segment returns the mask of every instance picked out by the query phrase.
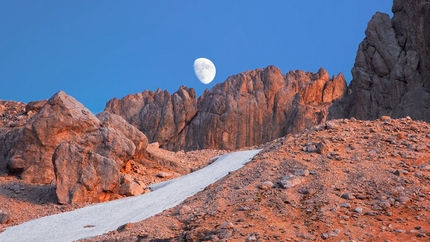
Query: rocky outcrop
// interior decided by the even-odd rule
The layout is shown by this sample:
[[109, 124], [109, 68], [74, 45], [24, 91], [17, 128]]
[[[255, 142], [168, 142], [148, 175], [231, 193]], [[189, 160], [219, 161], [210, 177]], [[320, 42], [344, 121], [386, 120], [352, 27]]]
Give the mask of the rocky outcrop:
[[325, 121], [329, 107], [333, 101], [343, 97], [346, 91], [346, 83], [342, 74], [330, 79], [328, 73], [322, 69], [315, 73], [300, 71], [291, 71], [284, 76], [278, 68], [270, 66], [266, 68], [250, 71], [229, 77], [224, 83], [217, 84], [214, 88], [206, 92], [197, 100], [194, 90], [183, 87], [171, 95], [166, 91], [157, 90], [156, 92], [147, 91], [134, 95], [129, 95], [120, 100], [116, 99], [109, 101], [105, 110], [119, 115], [146, 134], [150, 142], [158, 142], [162, 148], [173, 150], [187, 150], [208, 148], [233, 150], [239, 148], [263, 143], [291, 132], [295, 132]]
[[96, 116], [101, 122], [104, 127], [109, 127], [114, 129], [120, 132], [127, 138], [133, 142], [136, 147], [135, 152], [137, 154], [142, 154], [146, 149], [148, 145], [148, 140], [146, 136], [140, 131], [125, 120], [121, 116], [107, 112], [103, 112], [96, 115]]
[[[63, 142], [73, 141], [85, 150], [89, 150], [100, 155], [119, 162], [124, 162], [132, 158], [136, 150], [135, 144], [126, 135], [110, 126], [115, 126], [115, 122], [109, 123], [105, 127], [100, 120], [81, 104], [72, 97], [61, 91], [48, 100], [40, 109], [18, 132], [15, 136], [10, 148], [7, 159], [7, 166], [11, 173], [19, 174], [26, 181], [34, 183], [51, 183], [55, 177], [52, 156], [59, 144]], [[143, 140], [140, 148], [144, 150], [146, 140], [143, 135], [139, 135]], [[127, 126], [123, 129], [128, 130]]]
[[167, 91], [156, 90], [156, 92], [148, 91], [134, 95], [129, 95], [120, 100], [115, 98], [109, 101], [105, 110], [121, 116], [131, 124], [143, 132], [148, 138], [150, 142], [159, 141], [165, 143], [182, 131], [185, 127], [197, 113], [197, 106], [196, 95], [194, 89], [189, 89], [181, 85], [178, 91], [172, 95]]
[[[0, 101], [0, 175], [8, 173], [7, 164], [7, 159], [14, 140], [19, 131], [35, 113], [32, 110], [30, 103], [26, 105], [25, 103], [12, 101]], [[32, 102], [32, 104], [41, 104], [47, 101], [38, 101], [36, 102]]]
[[74, 142], [69, 143], [63, 142], [55, 150], [52, 160], [54, 165], [56, 177], [56, 193], [60, 204], [64, 204], [88, 202], [100, 202], [108, 200], [118, 192], [120, 179], [120, 162], [108, 158], [91, 151], [85, 150]]
[[409, 116], [415, 119], [430, 121], [430, 2], [423, 0], [395, 0], [392, 8], [394, 15], [391, 20], [389, 15], [378, 12], [371, 19], [365, 32], [366, 36], [360, 45], [352, 72], [353, 78], [350, 85], [351, 93], [333, 107], [330, 111], [330, 118], [352, 117], [371, 120], [386, 115], [396, 118]]

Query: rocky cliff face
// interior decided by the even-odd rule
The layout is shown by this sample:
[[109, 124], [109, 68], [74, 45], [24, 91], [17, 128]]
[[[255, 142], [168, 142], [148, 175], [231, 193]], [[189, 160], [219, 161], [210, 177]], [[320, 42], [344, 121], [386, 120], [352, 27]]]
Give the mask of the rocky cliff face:
[[325, 121], [329, 107], [333, 101], [343, 97], [346, 91], [346, 83], [341, 73], [336, 77], [330, 78], [328, 73], [322, 69], [315, 73], [300, 71], [291, 71], [284, 76], [274, 65], [266, 68], [250, 71], [229, 77], [224, 83], [220, 83], [197, 99], [194, 90], [183, 87], [171, 95], [166, 91], [157, 90], [157, 92], [146, 91], [142, 93], [127, 96], [120, 100], [116, 99], [109, 101], [105, 110], [123, 117], [146, 134], [150, 142], [159, 142], [161, 147], [173, 150], [187, 150], [207, 148], [220, 149], [234, 149], [263, 143], [286, 134], [304, 129]]
[[395, 118], [409, 116], [415, 119], [430, 121], [430, 2], [423, 0], [394, 0], [392, 11], [394, 15], [391, 20], [388, 14], [376, 13], [370, 21], [366, 30], [366, 37], [360, 45], [352, 72], [353, 78], [350, 85], [351, 93], [331, 110], [330, 118], [336, 118], [352, 116], [361, 119], [375, 119], [383, 115], [387, 115]]

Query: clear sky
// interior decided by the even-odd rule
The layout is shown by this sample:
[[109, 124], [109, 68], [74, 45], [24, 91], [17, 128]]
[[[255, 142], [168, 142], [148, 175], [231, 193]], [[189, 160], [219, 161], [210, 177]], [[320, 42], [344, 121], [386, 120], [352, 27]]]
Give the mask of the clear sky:
[[[128, 94], [133, 94], [147, 90], [155, 90], [159, 87], [172, 93], [182, 85], [195, 88], [198, 95], [215, 84], [225, 81], [227, 77], [244, 71], [274, 65], [280, 68], [284, 73], [298, 69], [315, 72], [321, 67], [327, 69], [332, 76], [342, 72], [349, 82], [358, 45], [362, 41], [368, 21], [377, 10], [391, 15], [392, 0], [233, 0], [151, 0], [128, 1], [94, 0], [52, 1], [15, 0], [0, 2], [0, 100], [28, 101], [47, 99], [60, 89], [74, 97], [95, 113], [102, 111], [107, 101], [114, 97], [120, 98]], [[193, 61], [200, 57], [206, 57], [213, 61], [217, 69], [217, 74], [213, 82], [208, 85], [201, 84], [193, 73]]]

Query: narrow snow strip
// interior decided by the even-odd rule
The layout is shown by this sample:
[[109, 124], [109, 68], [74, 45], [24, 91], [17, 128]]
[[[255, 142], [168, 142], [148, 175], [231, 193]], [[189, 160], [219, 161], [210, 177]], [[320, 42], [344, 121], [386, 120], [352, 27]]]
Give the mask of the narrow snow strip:
[[138, 196], [121, 199], [89, 206], [69, 212], [49, 216], [29, 221], [19, 225], [7, 228], [4, 232], [0, 233], [0, 242], [12, 241], [17, 242], [21, 241], [25, 242], [30, 241], [71, 241], [100, 235], [109, 231], [115, 230], [122, 225], [131, 222], [137, 222], [148, 218], [179, 204], [187, 198], [195, 194], [214, 182], [227, 175], [228, 173], [239, 169], [251, 160], [260, 150], [251, 150], [231, 153], [221, 156], [213, 163], [202, 169], [171, 181], [158, 187], [152, 192]]

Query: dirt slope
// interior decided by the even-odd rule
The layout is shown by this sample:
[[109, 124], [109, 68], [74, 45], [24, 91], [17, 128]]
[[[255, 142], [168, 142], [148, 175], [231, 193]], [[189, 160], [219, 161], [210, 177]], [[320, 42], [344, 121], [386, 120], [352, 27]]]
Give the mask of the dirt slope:
[[427, 123], [413, 121], [407, 118], [396, 120], [385, 117], [376, 121], [335, 120], [296, 135], [283, 137], [265, 145], [265, 150], [251, 163], [176, 207], [140, 223], [126, 225], [118, 230], [87, 241], [302, 241], [428, 241], [430, 234], [429, 214], [430, 204], [430, 161], [429, 147], [430, 127]]
[[[334, 120], [301, 133], [280, 138], [264, 145], [264, 149], [251, 163], [190, 198], [178, 206], [142, 222], [124, 225], [117, 230], [86, 241], [322, 241], [428, 241], [430, 234], [430, 199], [430, 156], [429, 152], [430, 127], [428, 123], [411, 120], [407, 118], [393, 120], [387, 116], [375, 121]], [[12, 225], [48, 214], [74, 209], [76, 207], [56, 205], [47, 188], [21, 187], [17, 181], [4, 182], [9, 178], [3, 178], [1, 199], [2, 209], [12, 208]], [[209, 163], [208, 158], [217, 151], [180, 152], [176, 153], [160, 150], [157, 156], [175, 156], [184, 163], [196, 167]], [[155, 165], [152, 174], [157, 172]]]

